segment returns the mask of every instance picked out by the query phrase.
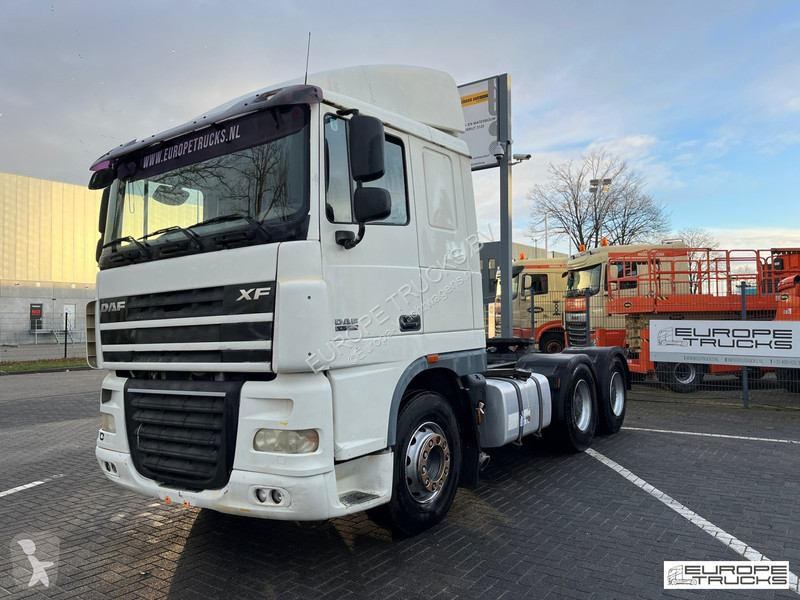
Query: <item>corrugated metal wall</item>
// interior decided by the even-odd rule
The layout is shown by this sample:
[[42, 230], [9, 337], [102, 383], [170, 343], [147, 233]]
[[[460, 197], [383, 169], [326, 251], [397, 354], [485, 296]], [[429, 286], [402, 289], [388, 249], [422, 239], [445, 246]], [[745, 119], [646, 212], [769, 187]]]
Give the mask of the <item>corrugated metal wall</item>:
[[9, 174], [0, 173], [0, 283], [5, 284], [25, 281], [56, 282], [82, 284], [94, 284], [97, 270], [94, 253], [98, 237], [97, 229], [101, 192], [75, 185]]
[[83, 339], [85, 303], [93, 297], [97, 270], [95, 250], [99, 234], [97, 230], [101, 193], [81, 186], [4, 173], [0, 173], [0, 343], [3, 347], [55, 341], [54, 334], [32, 332], [30, 309], [32, 304], [41, 304], [43, 315], [40, 327], [43, 331], [64, 329], [64, 311], [76, 311], [70, 320], [71, 336], [77, 340]]

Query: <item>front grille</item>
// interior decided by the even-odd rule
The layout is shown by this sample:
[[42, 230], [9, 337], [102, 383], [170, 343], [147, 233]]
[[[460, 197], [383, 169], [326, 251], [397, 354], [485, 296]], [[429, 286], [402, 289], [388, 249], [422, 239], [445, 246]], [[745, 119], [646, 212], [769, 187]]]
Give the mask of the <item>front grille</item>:
[[585, 313], [567, 313], [565, 319], [565, 323], [568, 345], [572, 347], [581, 347], [587, 345], [586, 328]]
[[194, 370], [206, 370], [214, 365], [239, 363], [252, 370], [269, 370], [272, 359], [272, 344], [275, 282], [270, 282], [251, 283], [100, 299], [98, 303], [100, 314], [100, 337], [104, 361], [114, 368], [183, 369], [185, 364], [194, 363]]
[[241, 382], [213, 382], [150, 380], [128, 380], [125, 389], [125, 414], [128, 439], [134, 464], [140, 474], [161, 483], [192, 489], [220, 489], [227, 484], [233, 464]]

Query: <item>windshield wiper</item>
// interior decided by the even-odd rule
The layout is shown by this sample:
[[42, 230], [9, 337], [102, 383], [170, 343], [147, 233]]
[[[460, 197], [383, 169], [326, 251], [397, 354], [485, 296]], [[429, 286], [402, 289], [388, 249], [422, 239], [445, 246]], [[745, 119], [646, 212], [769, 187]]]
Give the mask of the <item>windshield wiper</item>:
[[128, 242], [136, 246], [140, 253], [142, 257], [149, 259], [151, 258], [147, 245], [142, 243], [131, 236], [123, 236], [125, 237], [116, 238], [102, 245], [103, 249], [114, 246], [118, 245], [124, 242]]
[[191, 226], [186, 229], [190, 230], [197, 227], [214, 224], [238, 220], [243, 220], [251, 226], [251, 230], [259, 230], [264, 233], [268, 241], [272, 241], [272, 235], [262, 223], [249, 216], [238, 213], [223, 215], [211, 218]]
[[233, 213], [214, 217], [197, 223], [187, 228], [190, 229], [197, 227], [237, 220], [245, 220], [252, 224], [261, 225], [249, 216], [238, 213]]
[[140, 237], [139, 240], [143, 241], [151, 237], [162, 234], [178, 231], [185, 235], [196, 244], [198, 248], [202, 248], [202, 243], [199, 235], [189, 229], [175, 225], [173, 226], [164, 228]]

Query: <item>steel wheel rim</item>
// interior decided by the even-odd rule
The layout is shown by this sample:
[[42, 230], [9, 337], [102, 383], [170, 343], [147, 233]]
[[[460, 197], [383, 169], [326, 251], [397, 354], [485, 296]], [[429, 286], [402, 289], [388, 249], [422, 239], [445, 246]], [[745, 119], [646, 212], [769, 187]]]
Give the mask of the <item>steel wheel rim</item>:
[[573, 398], [572, 409], [573, 421], [578, 430], [584, 432], [588, 430], [591, 419], [591, 393], [588, 385], [586, 381], [582, 379], [577, 384], [574, 391]]
[[418, 427], [410, 437], [405, 452], [405, 482], [411, 497], [420, 504], [430, 503], [442, 493], [451, 472], [451, 460], [450, 445], [441, 427], [434, 422], [425, 422]]
[[625, 387], [622, 375], [619, 371], [614, 371], [612, 374], [610, 384], [610, 395], [611, 409], [614, 415], [618, 417], [622, 414], [625, 404]]
[[692, 365], [685, 363], [679, 363], [674, 367], [673, 374], [677, 382], [685, 385], [693, 383], [696, 378], [696, 368]]

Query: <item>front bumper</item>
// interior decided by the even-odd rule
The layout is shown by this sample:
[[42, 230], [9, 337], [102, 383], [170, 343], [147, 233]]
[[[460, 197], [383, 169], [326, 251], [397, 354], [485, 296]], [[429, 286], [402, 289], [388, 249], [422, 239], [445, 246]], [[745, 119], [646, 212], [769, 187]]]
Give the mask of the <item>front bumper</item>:
[[[101, 412], [107, 415], [106, 420], [115, 423], [115, 432], [99, 430], [97, 440], [96, 455], [101, 468], [109, 479], [131, 490], [181, 506], [207, 508], [227, 513], [286, 520], [321, 520], [356, 512], [388, 502], [391, 496], [393, 456], [388, 450], [336, 464], [334, 460], [332, 397], [330, 385], [324, 374], [299, 374], [281, 375], [270, 381], [246, 381], [241, 388], [235, 430], [235, 445], [229, 479], [222, 481], [219, 489], [196, 490], [189, 484], [166, 483], [137, 470], [130, 444], [139, 442], [126, 435], [125, 395], [126, 379], [110, 373], [103, 382]], [[286, 454], [256, 451], [253, 446], [254, 435], [261, 428], [300, 430], [315, 429], [319, 435], [319, 450], [308, 454]], [[191, 381], [180, 387], [193, 394]]]
[[[191, 491], [172, 488], [142, 477], [134, 468], [130, 454], [96, 447], [96, 456], [101, 468], [109, 479], [135, 492], [158, 498], [171, 505], [212, 509], [224, 513], [280, 520], [323, 520], [357, 512], [388, 502], [391, 495], [391, 478], [393, 455], [389, 452], [356, 459], [328, 472], [309, 476], [286, 476], [244, 471], [233, 469], [227, 486], [218, 490]], [[281, 501], [276, 503], [270, 490], [279, 490]], [[263, 502], [257, 495], [258, 489], [265, 490]], [[359, 502], [347, 502], [350, 497]]]

